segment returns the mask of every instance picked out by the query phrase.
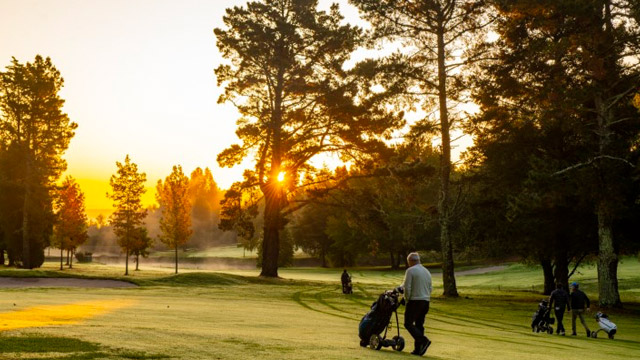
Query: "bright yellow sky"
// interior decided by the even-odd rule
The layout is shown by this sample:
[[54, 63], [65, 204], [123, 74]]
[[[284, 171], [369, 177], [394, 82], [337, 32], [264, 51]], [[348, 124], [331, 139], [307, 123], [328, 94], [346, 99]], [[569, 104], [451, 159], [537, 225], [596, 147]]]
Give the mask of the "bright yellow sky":
[[[240, 0], [0, 0], [0, 67], [4, 68], [14, 56], [22, 62], [32, 61], [36, 54], [50, 57], [65, 79], [65, 86], [61, 94], [66, 101], [64, 109], [79, 126], [65, 157], [68, 163], [68, 173], [77, 179], [86, 195], [86, 206], [91, 217], [111, 209], [111, 203], [105, 196], [109, 178], [116, 170], [115, 161], [123, 161], [127, 153], [147, 175], [149, 189], [145, 198], [145, 204], [155, 203], [153, 188], [157, 180], [169, 174], [173, 165], [180, 164], [188, 174], [198, 166], [211, 168], [216, 181], [223, 189], [241, 177], [243, 165], [232, 169], [220, 169], [215, 161], [217, 153], [238, 140], [234, 133], [237, 113], [231, 104], [219, 105], [216, 101], [221, 90], [217, 89], [213, 69], [223, 61], [216, 48], [213, 28], [221, 26], [225, 8], [247, 2]], [[339, 2], [348, 22], [358, 22], [357, 11], [344, 0], [320, 0], [320, 7], [325, 10], [334, 2]]]

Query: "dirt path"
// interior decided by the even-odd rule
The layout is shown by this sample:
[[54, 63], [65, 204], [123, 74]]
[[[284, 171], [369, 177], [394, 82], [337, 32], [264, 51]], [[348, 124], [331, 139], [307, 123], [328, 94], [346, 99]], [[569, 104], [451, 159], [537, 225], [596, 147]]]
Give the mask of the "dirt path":
[[4, 277], [0, 277], [0, 288], [22, 288], [45, 287], [70, 287], [93, 288], [124, 288], [137, 287], [137, 285], [127, 282], [114, 280], [92, 279], [64, 278], [26, 278]]

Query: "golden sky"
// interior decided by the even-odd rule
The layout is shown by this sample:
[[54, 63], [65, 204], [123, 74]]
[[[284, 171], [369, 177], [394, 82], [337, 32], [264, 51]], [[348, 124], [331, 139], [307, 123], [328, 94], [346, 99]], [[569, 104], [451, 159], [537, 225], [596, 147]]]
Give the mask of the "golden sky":
[[[65, 79], [65, 86], [61, 94], [66, 101], [64, 109], [79, 126], [64, 157], [68, 163], [68, 174], [77, 178], [86, 196], [86, 207], [94, 212], [112, 207], [105, 194], [109, 190], [108, 179], [116, 170], [115, 161], [122, 161], [127, 153], [147, 173], [149, 189], [145, 197], [145, 203], [154, 204], [154, 186], [157, 180], [169, 174], [173, 165], [181, 164], [187, 173], [198, 167], [210, 167], [218, 184], [224, 189], [241, 176], [242, 168], [220, 169], [215, 162], [216, 154], [237, 140], [234, 132], [237, 114], [233, 106], [216, 104], [220, 90], [216, 86], [213, 70], [222, 60], [216, 48], [213, 28], [221, 26], [225, 8], [246, 2], [237, 0], [0, 0], [0, 67], [4, 68], [14, 56], [22, 62], [32, 61], [36, 54], [50, 57]], [[327, 8], [332, 1], [321, 0], [321, 8]], [[357, 17], [357, 11], [351, 7], [347, 13]]]
[[[197, 167], [211, 167], [216, 182], [224, 189], [240, 178], [244, 166], [228, 169], [220, 169], [215, 161], [217, 153], [238, 140], [235, 134], [236, 111], [231, 104], [216, 104], [219, 93], [213, 69], [223, 61], [216, 48], [213, 28], [221, 27], [225, 8], [246, 3], [241, 0], [0, 0], [0, 67], [4, 69], [14, 55], [20, 62], [32, 61], [37, 53], [50, 58], [66, 80], [61, 95], [66, 101], [64, 109], [79, 126], [64, 157], [68, 163], [67, 174], [76, 177], [86, 195], [86, 206], [92, 218], [100, 212], [108, 213], [112, 203], [106, 197], [109, 178], [116, 170], [115, 162], [124, 160], [126, 153], [148, 176], [148, 190], [144, 200], [147, 205], [155, 203], [154, 188], [156, 182], [170, 173], [173, 165], [181, 164], [187, 174]], [[347, 21], [360, 24], [356, 9], [343, 0], [320, 0], [320, 7], [327, 10], [332, 2], [339, 2]]]

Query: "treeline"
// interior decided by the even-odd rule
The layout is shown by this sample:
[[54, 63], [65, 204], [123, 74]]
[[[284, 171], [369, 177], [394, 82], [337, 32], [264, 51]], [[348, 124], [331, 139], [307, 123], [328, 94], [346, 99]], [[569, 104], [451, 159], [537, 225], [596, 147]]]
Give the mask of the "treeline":
[[[218, 229], [220, 205], [220, 201], [225, 191], [218, 187], [209, 169], [196, 168], [189, 176], [188, 198], [191, 205], [191, 217], [190, 217], [192, 233], [186, 243], [182, 245], [182, 249], [205, 249], [213, 246], [234, 245], [238, 242], [234, 233], [226, 233]], [[120, 254], [120, 248], [117, 243], [117, 239], [113, 231], [113, 227], [109, 223], [109, 219], [103, 215], [99, 215], [94, 219], [89, 220], [88, 239], [82, 246], [81, 250], [98, 255], [109, 255]], [[160, 222], [162, 214], [161, 208], [157, 205], [146, 208], [147, 214], [144, 220], [144, 226], [147, 230], [149, 238], [156, 239], [161, 235]], [[159, 241], [153, 241], [148, 251], [162, 251], [167, 250], [167, 246]]]
[[[293, 242], [332, 265], [347, 265], [363, 253], [386, 253], [394, 267], [407, 251], [440, 249], [445, 296], [457, 296], [453, 254], [467, 248], [492, 256], [518, 255], [543, 267], [546, 293], [554, 282], [566, 283], [579, 262], [592, 256], [597, 260], [600, 303], [605, 306], [620, 306], [617, 275], [618, 256], [638, 250], [638, 166], [640, 123], [640, 7], [635, 1], [585, 0], [563, 1], [427, 1], [351, 0], [371, 27], [368, 31], [344, 22], [337, 5], [320, 12], [316, 1], [263, 0], [226, 10], [223, 28], [214, 29], [219, 50], [229, 62], [216, 68], [218, 83], [226, 89], [218, 101], [233, 103], [241, 114], [237, 131], [240, 141], [217, 155], [220, 166], [233, 166], [250, 156], [256, 167], [245, 172], [244, 180], [233, 184], [223, 199], [221, 229], [235, 230], [247, 245], [261, 248], [262, 276], [277, 276], [281, 255]], [[475, 139], [459, 165], [451, 162], [452, 135], [463, 132]], [[312, 166], [312, 160], [323, 154], [337, 155], [350, 167], [333, 173]], [[388, 55], [352, 61], [356, 50], [401, 48]], [[406, 130], [406, 113], [418, 110], [425, 115]], [[398, 146], [389, 145], [399, 133], [404, 139]], [[473, 104], [479, 107], [477, 112], [464, 111]]]
[[77, 127], [62, 110], [64, 102], [59, 93], [64, 83], [63, 78], [50, 59], [37, 56], [34, 61], [22, 64], [15, 57], [0, 77], [0, 261], [9, 265], [30, 269], [41, 266], [45, 258], [44, 249], [48, 247], [60, 249], [60, 270], [65, 265], [72, 267], [76, 249], [92, 252], [99, 248], [114, 253], [125, 252], [127, 264], [130, 256], [135, 257], [137, 269], [140, 256], [146, 256], [151, 248], [177, 250], [179, 245], [204, 248], [225, 243], [236, 243], [233, 234], [224, 234], [217, 227], [222, 192], [215, 182], [209, 169], [196, 168], [188, 179], [179, 167], [174, 167], [172, 174], [163, 181], [159, 181], [156, 188], [158, 206], [144, 209], [141, 201], [146, 177], [127, 156], [124, 163], [117, 162], [118, 172], [110, 180], [111, 190], [108, 196], [113, 200], [116, 211], [107, 219], [101, 216], [91, 223], [86, 214], [83, 193], [74, 178], [68, 177], [60, 183], [60, 176], [66, 169], [66, 163], [62, 156], [72, 138]]

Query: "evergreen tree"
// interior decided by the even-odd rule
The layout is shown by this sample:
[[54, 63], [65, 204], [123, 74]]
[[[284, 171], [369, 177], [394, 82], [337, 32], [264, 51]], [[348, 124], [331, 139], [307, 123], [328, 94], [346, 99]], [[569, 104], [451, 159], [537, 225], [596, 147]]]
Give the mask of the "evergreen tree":
[[[628, 193], [638, 153], [633, 144], [638, 134], [637, 115], [631, 105], [633, 96], [637, 89], [638, 67], [627, 62], [625, 58], [638, 55], [640, 32], [632, 1], [589, 0], [591, 1], [524, 1], [494, 2], [499, 14], [496, 30], [500, 36], [495, 45], [495, 62], [485, 68], [486, 77], [477, 85], [479, 102], [483, 105], [482, 119], [489, 119], [476, 128], [486, 133], [485, 140], [492, 141], [524, 123], [539, 142], [530, 149], [526, 187], [529, 198], [539, 203], [536, 193], [545, 195], [547, 203], [554, 202], [558, 209], [576, 204], [591, 207], [591, 215], [583, 218], [596, 221], [591, 231], [598, 236], [600, 304], [606, 306], [620, 304], [617, 286], [617, 246], [613, 237], [613, 226], [630, 205]], [[557, 261], [566, 257], [558, 253]]]
[[107, 193], [107, 197], [113, 200], [114, 212], [110, 217], [110, 224], [113, 228], [114, 233], [118, 239], [118, 244], [125, 253], [125, 275], [128, 275], [128, 261], [134, 247], [136, 240], [140, 234], [140, 229], [147, 214], [147, 210], [143, 208], [141, 196], [146, 192], [144, 185], [146, 178], [146, 173], [139, 173], [137, 165], [130, 160], [128, 154], [125, 159], [124, 163], [116, 162], [117, 168], [117, 174], [111, 176], [110, 181], [110, 185], [112, 189], [112, 193]]
[[5, 224], [5, 233], [13, 234], [17, 232], [19, 237], [10, 242], [13, 263], [20, 263], [23, 268], [32, 268], [40, 266], [44, 259], [43, 249], [47, 244], [53, 224], [52, 199], [51, 189], [61, 174], [66, 168], [66, 162], [60, 157], [67, 148], [77, 126], [62, 110], [64, 102], [58, 94], [65, 82], [51, 60], [37, 55], [32, 63], [21, 64], [15, 57], [5, 71], [0, 73], [0, 137], [8, 168], [4, 169], [0, 191], [8, 191], [6, 197], [13, 197], [20, 204], [14, 209], [19, 209], [19, 219], [14, 218]]

